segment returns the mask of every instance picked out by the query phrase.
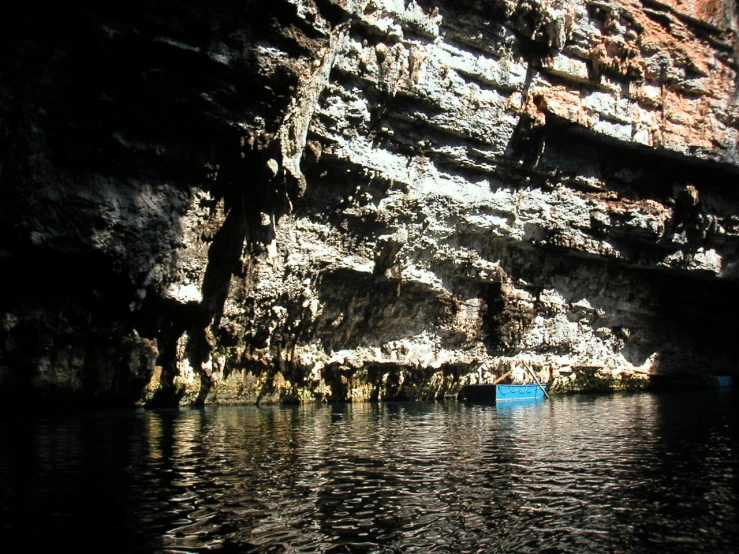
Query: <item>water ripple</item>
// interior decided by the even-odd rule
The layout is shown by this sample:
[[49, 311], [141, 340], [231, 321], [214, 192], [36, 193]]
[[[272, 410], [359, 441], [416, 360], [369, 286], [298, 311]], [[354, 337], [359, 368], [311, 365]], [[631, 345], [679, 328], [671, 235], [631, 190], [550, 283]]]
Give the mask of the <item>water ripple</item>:
[[714, 395], [685, 404], [685, 397], [640, 395], [559, 398], [528, 406], [471, 406], [455, 404], [409, 404], [231, 408], [50, 417], [0, 426], [4, 448], [0, 452], [0, 525], [11, 553], [73, 544], [78, 549], [129, 552], [495, 552], [733, 552], [739, 536], [739, 448], [736, 395]]

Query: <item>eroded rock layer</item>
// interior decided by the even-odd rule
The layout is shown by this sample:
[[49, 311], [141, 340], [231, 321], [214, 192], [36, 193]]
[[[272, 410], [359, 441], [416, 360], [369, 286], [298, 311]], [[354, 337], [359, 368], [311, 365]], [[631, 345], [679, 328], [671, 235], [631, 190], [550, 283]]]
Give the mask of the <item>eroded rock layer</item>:
[[739, 10], [731, 0], [518, 0], [411, 2], [400, 0], [282, 0], [201, 4], [156, 0], [136, 9], [74, 5], [57, 14], [32, 8], [4, 26], [0, 73], [0, 261], [6, 282], [0, 304], [0, 392], [5, 400], [157, 404], [454, 397], [464, 383], [487, 381], [511, 369], [515, 381], [529, 380], [528, 366], [555, 391], [640, 388], [649, 374], [736, 372], [738, 354], [731, 327], [738, 310], [739, 240], [737, 59]]

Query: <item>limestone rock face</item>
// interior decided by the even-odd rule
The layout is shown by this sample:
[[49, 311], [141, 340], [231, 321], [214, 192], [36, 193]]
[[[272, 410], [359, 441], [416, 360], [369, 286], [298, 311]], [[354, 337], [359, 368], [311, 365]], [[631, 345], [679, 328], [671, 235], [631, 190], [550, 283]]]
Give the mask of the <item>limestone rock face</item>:
[[731, 328], [739, 306], [739, 194], [739, 104], [737, 100], [738, 4], [729, 0], [492, 0], [488, 1], [278, 0], [192, 6], [157, 0], [139, 11], [69, 6], [62, 20], [30, 10], [4, 35], [0, 88], [0, 263], [8, 281], [0, 302], [0, 393], [6, 398], [162, 403], [328, 401], [452, 396], [468, 382], [489, 381], [512, 368], [514, 381], [528, 381], [527, 364], [556, 391], [640, 387], [650, 373], [735, 372], [739, 356]]

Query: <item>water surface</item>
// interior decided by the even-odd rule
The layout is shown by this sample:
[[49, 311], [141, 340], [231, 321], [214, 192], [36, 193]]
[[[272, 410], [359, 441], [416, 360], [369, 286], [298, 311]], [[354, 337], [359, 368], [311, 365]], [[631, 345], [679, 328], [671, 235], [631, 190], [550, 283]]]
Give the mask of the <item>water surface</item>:
[[161, 411], [3, 417], [0, 428], [0, 552], [25, 552], [69, 548], [77, 552], [191, 552], [213, 550], [236, 552], [619, 552], [734, 553], [739, 543], [739, 407], [736, 393], [715, 391], [699, 395], [681, 394], [554, 397], [551, 401], [525, 405], [493, 406], [457, 404], [366, 404], [287, 407], [231, 407]]

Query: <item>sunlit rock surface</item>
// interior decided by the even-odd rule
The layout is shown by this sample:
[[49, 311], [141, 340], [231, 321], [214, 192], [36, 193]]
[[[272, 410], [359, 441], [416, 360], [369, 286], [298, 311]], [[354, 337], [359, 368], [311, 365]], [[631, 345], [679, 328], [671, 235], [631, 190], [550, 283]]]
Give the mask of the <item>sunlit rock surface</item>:
[[640, 388], [650, 373], [736, 372], [738, 354], [732, 332], [737, 310], [739, 223], [737, 65], [737, 5], [732, 0], [659, 1], [513, 0], [436, 2], [313, 0], [232, 3], [220, 1], [204, 8], [159, 0], [137, 10], [67, 6], [63, 15], [27, 10], [3, 35], [0, 90], [0, 263], [7, 279], [0, 304], [0, 391], [4, 398], [75, 402], [172, 404], [455, 397], [462, 384], [491, 380], [512, 368], [514, 382], [529, 381], [526, 363], [555, 391]]

